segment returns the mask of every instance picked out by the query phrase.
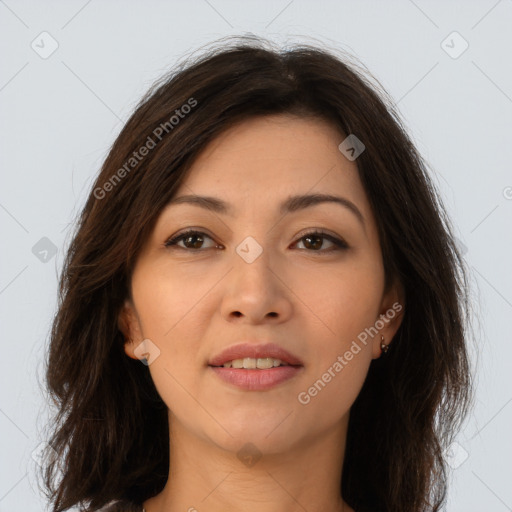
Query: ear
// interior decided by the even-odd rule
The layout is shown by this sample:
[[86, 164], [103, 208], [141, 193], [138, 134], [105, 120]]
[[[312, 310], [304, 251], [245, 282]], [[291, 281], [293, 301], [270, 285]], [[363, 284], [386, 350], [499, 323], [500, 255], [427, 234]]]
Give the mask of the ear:
[[134, 359], [139, 359], [134, 352], [138, 345], [142, 342], [143, 338], [141, 330], [140, 322], [133, 303], [130, 299], [127, 299], [120, 310], [118, 317], [118, 326], [125, 338], [124, 350], [128, 356]]
[[381, 304], [379, 315], [375, 322], [375, 328], [378, 332], [373, 339], [372, 354], [374, 359], [379, 358], [382, 353], [381, 344], [383, 336], [383, 343], [390, 346], [389, 348], [392, 349], [391, 343], [397, 331], [401, 324], [405, 310], [405, 293], [402, 284], [396, 277], [390, 286], [388, 291], [384, 293]]

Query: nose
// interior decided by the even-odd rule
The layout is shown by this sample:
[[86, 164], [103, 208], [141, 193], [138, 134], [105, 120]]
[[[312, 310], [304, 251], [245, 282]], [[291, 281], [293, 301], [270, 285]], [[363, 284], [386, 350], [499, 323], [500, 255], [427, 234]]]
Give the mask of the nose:
[[223, 283], [224, 288], [221, 309], [221, 314], [227, 321], [243, 323], [258, 324], [269, 322], [277, 324], [287, 321], [291, 315], [293, 307], [292, 301], [293, 293], [286, 284], [286, 277], [282, 268], [275, 263], [271, 262], [267, 251], [263, 250], [255, 259], [246, 258], [243, 252], [233, 252], [233, 266]]

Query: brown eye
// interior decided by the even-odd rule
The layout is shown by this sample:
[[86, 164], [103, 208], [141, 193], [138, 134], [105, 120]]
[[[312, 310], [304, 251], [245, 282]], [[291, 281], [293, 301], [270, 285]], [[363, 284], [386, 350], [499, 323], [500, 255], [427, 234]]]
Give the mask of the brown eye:
[[[308, 233], [302, 236], [297, 243], [304, 241], [305, 248], [311, 252], [330, 252], [334, 250], [347, 249], [348, 245], [344, 241], [333, 236], [319, 231], [313, 231], [315, 232]], [[333, 245], [329, 248], [321, 250], [324, 243], [324, 240], [327, 240]]]
[[204, 238], [200, 235], [196, 234], [192, 234], [182, 238], [184, 245], [188, 248], [197, 249], [201, 248], [201, 247], [204, 242]]
[[[182, 249], [196, 251], [204, 249], [203, 245], [206, 238], [213, 241], [211, 237], [200, 231], [195, 231], [191, 230], [176, 236], [168, 240], [165, 244], [166, 247], [172, 247], [174, 246]], [[179, 242], [183, 242], [184, 246], [177, 245]]]
[[308, 235], [300, 239], [305, 241], [305, 247], [309, 249], [313, 249], [316, 250], [321, 249], [322, 246], [325, 239], [326, 238], [318, 235]]

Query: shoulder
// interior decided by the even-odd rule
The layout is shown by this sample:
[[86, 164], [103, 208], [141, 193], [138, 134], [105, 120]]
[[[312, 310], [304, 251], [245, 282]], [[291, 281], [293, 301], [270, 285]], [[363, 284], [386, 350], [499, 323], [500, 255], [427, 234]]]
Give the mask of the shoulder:
[[142, 505], [138, 505], [132, 502], [125, 500], [117, 500], [117, 501], [109, 503], [96, 512], [142, 512], [143, 510]]

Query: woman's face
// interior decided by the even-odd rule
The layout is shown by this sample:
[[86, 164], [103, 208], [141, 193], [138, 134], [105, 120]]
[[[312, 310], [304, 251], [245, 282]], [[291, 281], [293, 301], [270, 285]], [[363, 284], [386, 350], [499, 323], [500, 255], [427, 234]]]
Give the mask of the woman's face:
[[[160, 396], [167, 405], [175, 428], [222, 448], [237, 451], [249, 441], [264, 453], [278, 453], [293, 449], [343, 425], [365, 379], [372, 358], [380, 357], [381, 333], [388, 344], [399, 326], [396, 289], [384, 295], [384, 271], [376, 225], [354, 161], [349, 161], [337, 147], [346, 137], [323, 121], [282, 115], [255, 119], [240, 124], [214, 140], [198, 158], [174, 197], [205, 196], [225, 205], [223, 209], [201, 202], [179, 201], [163, 210], [135, 266], [131, 283], [132, 297], [120, 316], [120, 327], [131, 340], [124, 345], [127, 354], [136, 359], [149, 352], [149, 370]], [[211, 366], [221, 351], [243, 343], [246, 349], [226, 356], [229, 360], [249, 358], [233, 366], [273, 366], [269, 368], [224, 368]], [[278, 354], [265, 347], [269, 343], [292, 354], [300, 364], [274, 368]], [[342, 202], [301, 200], [290, 201], [290, 197], [315, 195], [337, 196]], [[168, 241], [191, 229], [201, 233], [183, 236], [172, 244]]]

